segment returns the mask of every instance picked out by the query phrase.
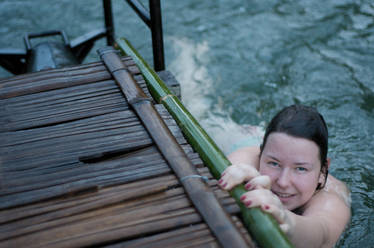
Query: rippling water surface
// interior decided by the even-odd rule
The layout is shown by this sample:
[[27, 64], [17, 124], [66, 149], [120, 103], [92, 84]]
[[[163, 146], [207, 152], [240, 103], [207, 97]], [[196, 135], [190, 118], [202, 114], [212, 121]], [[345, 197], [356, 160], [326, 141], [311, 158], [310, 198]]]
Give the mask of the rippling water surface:
[[[248, 132], [248, 125], [264, 126], [277, 111], [289, 104], [300, 103], [315, 106], [325, 116], [330, 132], [330, 156], [332, 160], [331, 173], [348, 184], [352, 192], [352, 221], [337, 247], [374, 247], [374, 64], [374, 3], [369, 0], [313, 0], [290, 1], [262, 0], [224, 0], [206, 1], [192, 0], [186, 1], [162, 0], [167, 69], [172, 71], [182, 85], [183, 102], [210, 133], [226, 153], [231, 145]], [[63, 28], [71, 39], [103, 25], [101, 1], [87, 0], [76, 1], [18, 0], [0, 0], [0, 47], [23, 48], [22, 35], [26, 32]], [[129, 9], [125, 1], [113, 0], [117, 36], [126, 36], [148, 61], [152, 61], [149, 31]], [[85, 62], [99, 60], [93, 50]], [[0, 70], [0, 77], [10, 76], [5, 70]], [[94, 47], [99, 48], [105, 44], [102, 40]]]

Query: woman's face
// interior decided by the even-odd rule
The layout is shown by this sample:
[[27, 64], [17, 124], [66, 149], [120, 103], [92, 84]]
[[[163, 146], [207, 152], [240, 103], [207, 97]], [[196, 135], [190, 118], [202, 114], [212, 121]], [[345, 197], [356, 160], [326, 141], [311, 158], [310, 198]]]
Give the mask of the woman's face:
[[271, 189], [273, 193], [277, 195], [285, 207], [289, 210], [293, 210], [305, 204], [313, 195], [317, 187], [319, 179], [321, 166], [319, 155], [319, 147], [313, 141], [288, 135], [284, 133], [274, 132], [269, 135], [266, 143], [261, 155], [260, 162], [260, 174], [267, 175], [271, 178], [272, 185]]

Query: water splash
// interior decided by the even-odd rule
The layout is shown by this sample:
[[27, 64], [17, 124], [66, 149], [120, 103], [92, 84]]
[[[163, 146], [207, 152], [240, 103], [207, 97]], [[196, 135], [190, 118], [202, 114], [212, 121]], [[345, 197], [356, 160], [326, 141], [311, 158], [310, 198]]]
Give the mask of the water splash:
[[[211, 110], [211, 103], [207, 96], [208, 93], [214, 91], [212, 78], [209, 76], [207, 68], [209, 61], [208, 53], [209, 49], [209, 45], [207, 41], [195, 42], [186, 38], [174, 37], [167, 37], [172, 42], [176, 55], [175, 59], [170, 66], [170, 70], [174, 72], [175, 76], [181, 85], [181, 90], [182, 100], [186, 107], [194, 116], [222, 150], [226, 154], [231, 152], [240, 147], [254, 145], [259, 145], [262, 139], [264, 129], [260, 126], [239, 125], [229, 117], [226, 112], [216, 106], [213, 114]], [[183, 101], [183, 99], [188, 99], [188, 101]]]

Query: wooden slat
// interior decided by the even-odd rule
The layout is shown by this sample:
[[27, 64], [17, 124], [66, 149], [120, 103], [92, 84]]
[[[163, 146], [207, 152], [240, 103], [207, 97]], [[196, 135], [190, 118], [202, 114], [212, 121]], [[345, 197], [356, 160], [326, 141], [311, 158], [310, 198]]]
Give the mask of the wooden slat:
[[[45, 225], [53, 226], [53, 222], [58, 220], [60, 223], [65, 218], [78, 215], [90, 211], [97, 211], [103, 208], [120, 204], [126, 201], [133, 201], [134, 199], [144, 197], [166, 191], [170, 187], [178, 185], [178, 182], [174, 175], [166, 176], [124, 184], [118, 186], [86, 193], [85, 198], [77, 199], [74, 197], [70, 197], [68, 202], [50, 204], [51, 202], [43, 208], [35, 209], [37, 208], [24, 207], [19, 209], [5, 210], [0, 213], [3, 215], [1, 222], [12, 222], [5, 226], [0, 226], [0, 240], [8, 237], [22, 235], [28, 232], [42, 230]], [[46, 223], [42, 225], [37, 224]]]
[[[35, 81], [44, 80], [65, 75], [68, 71], [72, 75], [78, 75], [83, 73], [89, 74], [91, 69], [95, 71], [98, 70], [105, 70], [102, 61], [92, 62], [91, 63], [75, 65], [70, 67], [59, 68], [48, 70], [44, 70], [37, 72], [27, 73], [7, 78], [0, 78], [0, 84], [3, 85], [27, 84], [35, 82]], [[137, 71], [139, 69], [136, 67], [134, 62], [130, 56], [125, 56], [120, 58], [126, 65]]]
[[26, 234], [0, 243], [0, 245], [9, 245], [13, 247], [18, 247], [23, 246], [31, 240], [35, 241], [30, 246], [35, 247], [46, 245], [50, 245], [54, 247], [67, 247], [65, 246], [76, 247], [90, 245], [103, 242], [110, 240], [141, 235], [158, 230], [164, 230], [175, 226], [195, 223], [200, 221], [199, 215], [194, 212], [193, 207], [187, 210], [183, 210], [188, 203], [177, 197], [175, 200], [171, 199], [156, 205], [153, 202], [151, 212], [149, 206], [143, 204], [139, 205], [135, 208], [129, 208], [117, 206], [107, 209], [102, 209], [93, 213], [89, 212], [81, 215], [76, 215], [38, 225], [42, 229], [35, 233]]
[[[137, 164], [130, 166], [115, 168], [90, 171], [86, 169], [87, 173], [69, 177], [68, 176], [48, 182], [44, 181], [41, 183], [35, 182], [29, 186], [27, 185], [19, 187], [9, 188], [5, 191], [1, 197], [0, 209], [12, 207], [39, 201], [68, 194], [75, 191], [80, 191], [99, 186], [101, 187], [121, 183], [125, 183], [150, 177], [164, 174], [170, 172], [170, 170], [163, 160], [159, 162], [155, 161], [154, 163], [148, 162], [143, 162], [143, 164]], [[39, 176], [39, 180], [44, 180], [43, 176]], [[77, 170], [72, 171], [75, 172], [81, 172], [84, 170]], [[121, 165], [127, 161], [121, 161]]]
[[[107, 80], [111, 78], [111, 74], [106, 71], [104, 66], [95, 64], [94, 66], [87, 66], [77, 69], [66, 68], [57, 70], [51, 73], [45, 72], [41, 72], [24, 75], [5, 81], [0, 82], [0, 99], [3, 99], [30, 94], [69, 87], [78, 85], [87, 84], [95, 82]], [[135, 66], [129, 67], [133, 74], [139, 74], [139, 70]]]
[[[48, 91], [4, 100], [0, 100], [0, 105], [5, 106], [0, 117], [0, 131], [6, 131], [26, 129], [72, 121], [99, 115], [128, 109], [128, 104], [123, 99], [123, 95], [112, 80], [90, 84], [88, 88], [86, 85]], [[145, 89], [145, 84], [141, 81], [141, 86]]]
[[[0, 190], [0, 195], [4, 196], [0, 208], [6, 208], [38, 201], [65, 194], [71, 191], [75, 191], [85, 184], [97, 184], [106, 185], [110, 182], [126, 182], [144, 177], [157, 175], [169, 171], [164, 161], [158, 164], [153, 160], [153, 165], [145, 170], [145, 166], [131, 167], [127, 170], [115, 167], [107, 163], [104, 167], [100, 164], [93, 166], [80, 166], [79, 157], [83, 161], [92, 158], [99, 158], [107, 153], [120, 152], [126, 152], [150, 145], [151, 141], [143, 128], [135, 118], [131, 111], [110, 114], [45, 128], [38, 130], [33, 129], [15, 132], [5, 133], [3, 147], [8, 148], [4, 153], [9, 153], [3, 157], [4, 164], [8, 164], [12, 167], [3, 166], [3, 173], [12, 172], [11, 176], [5, 178], [2, 183], [6, 189]], [[127, 135], [127, 143], [123, 145], [122, 133], [129, 129], [135, 136]], [[130, 121], [127, 128], [118, 124], [121, 120]], [[174, 135], [180, 138], [180, 143], [186, 143], [180, 132]], [[130, 137], [138, 143], [130, 142]], [[63, 157], [59, 165], [57, 160]], [[130, 177], [129, 169], [133, 170]], [[17, 153], [17, 158], [11, 155]], [[66, 164], [72, 164], [68, 169]], [[138, 174], [137, 171], [141, 171], [143, 175]], [[136, 123], [131, 125], [131, 120]], [[136, 126], [138, 131], [133, 131]], [[120, 134], [115, 130], [121, 130]], [[44, 157], [39, 154], [46, 154]], [[121, 179], [116, 179], [121, 175]]]
[[213, 245], [209, 247], [220, 247], [211, 233], [209, 229], [206, 224], [195, 224], [197, 225], [192, 225], [175, 230], [154, 235], [147, 237], [119, 243], [112, 245], [104, 246], [107, 248], [117, 248], [122, 247], [135, 248], [139, 247], [146, 248], [153, 248], [176, 247], [191, 247], [199, 245], [200, 248], [203, 243], [210, 243]]
[[[174, 211], [177, 216], [181, 216], [177, 212], [189, 213], [182, 209], [191, 206], [184, 194], [182, 188], [167, 190], [170, 186], [178, 184], [175, 177], [171, 176], [167, 176], [143, 181], [112, 188], [104, 189], [97, 192], [90, 193], [90, 200], [85, 199], [75, 200], [75, 204], [69, 205], [65, 202], [52, 212], [50, 208], [45, 209], [46, 214], [25, 219], [20, 219], [20, 212], [18, 209], [18, 220], [11, 225], [8, 225], [6, 229], [0, 227], [0, 240], [11, 237], [16, 239], [11, 242], [6, 242], [3, 244], [8, 244], [21, 245], [26, 234], [27, 239], [32, 239], [37, 238], [37, 245], [41, 245], [44, 241], [40, 239], [40, 231], [49, 230], [47, 234], [57, 237], [52, 230], [56, 229], [56, 233], [64, 233], [63, 230], [78, 229], [86, 230], [80, 233], [81, 236], [89, 235], [89, 222], [101, 223], [103, 219], [110, 219], [110, 225], [112, 228], [117, 223], [123, 231], [122, 238], [129, 237], [135, 235], [145, 234], [147, 230], [153, 230], [154, 226], [158, 226], [159, 230], [163, 230], [170, 225], [170, 221], [174, 225], [178, 219], [173, 220], [175, 215], [174, 214], [168, 215]], [[102, 233], [102, 242], [106, 242], [114, 237]], [[197, 215], [193, 214], [191, 218], [187, 218], [188, 223], [195, 223]], [[126, 222], [117, 222], [118, 215], [124, 215]], [[6, 215], [16, 215], [14, 210], [9, 210]], [[160, 192], [153, 197], [143, 198], [150, 194], [154, 194]], [[117, 205], [103, 209], [103, 207], [112, 205], [113, 203], [117, 203]], [[187, 224], [183, 221], [175, 226]], [[131, 201], [127, 203], [121, 204], [124, 200]], [[91, 238], [86, 240], [86, 242], [92, 242]], [[62, 238], [65, 234], [57, 234]], [[38, 214], [35, 209], [32, 214]], [[96, 210], [93, 212], [86, 212], [89, 210]], [[103, 225], [104, 230], [108, 224]], [[172, 218], [166, 222], [165, 218], [169, 219]], [[86, 226], [80, 228], [76, 226]], [[132, 230], [129, 232], [125, 229]], [[159, 194], [164, 191], [166, 193]], [[66, 245], [65, 241], [62, 242]]]
[[[174, 229], [167, 232], [160, 233], [146, 237], [141, 238], [105, 246], [107, 248], [121, 248], [119, 247], [135, 248], [139, 247], [146, 248], [153, 248], [176, 247], [180, 248], [187, 247], [220, 247], [218, 243], [211, 233], [209, 229], [206, 224], [202, 223], [181, 228], [176, 230]], [[234, 216], [233, 219], [235, 223], [241, 231], [243, 235], [246, 239], [249, 244], [253, 247], [255, 246], [239, 219]]]
[[[93, 157], [108, 153], [112, 153], [116, 151], [126, 150], [126, 146], [132, 145], [136, 146], [136, 143], [132, 144], [131, 140], [138, 142], [145, 140], [141, 145], [143, 146], [149, 144], [149, 139], [143, 127], [141, 127], [139, 122], [130, 111], [124, 111], [90, 118], [78, 121], [43, 128], [26, 130], [15, 132], [9, 132], [0, 134], [2, 140], [0, 153], [4, 160], [3, 171], [31, 168], [36, 167], [41, 168], [46, 163], [54, 159], [58, 159], [61, 154], [65, 154], [64, 159], [71, 157], [71, 162], [78, 162], [76, 158]], [[171, 129], [181, 144], [186, 143], [182, 135], [175, 126]], [[10, 161], [17, 162], [18, 166], [12, 163], [8, 169], [6, 161]], [[124, 139], [130, 144], [122, 144]], [[169, 125], [176, 125], [175, 122], [170, 122]], [[85, 148], [84, 152], [77, 148]]]
[[[121, 202], [121, 201], [152, 194], [163, 191], [172, 186], [178, 184], [178, 183], [174, 175], [167, 175], [165, 176], [161, 175], [154, 178], [139, 180], [133, 182], [129, 182], [124, 184], [120, 184], [108, 187], [98, 187], [96, 191], [92, 192], [85, 192], [85, 194], [72, 196], [71, 197], [55, 199], [21, 207], [1, 211], [0, 223], [4, 223], [28, 218], [21, 223], [28, 221], [35, 216], [37, 222], [41, 222], [49, 220], [44, 214], [54, 212], [54, 218], [59, 214], [65, 214], [62, 210], [72, 208], [79, 206], [80, 211], [85, 211], [96, 208], [91, 205], [99, 204], [104, 206], [110, 204]], [[136, 192], [142, 191], [142, 187], [147, 189], [140, 192], [138, 196]]]

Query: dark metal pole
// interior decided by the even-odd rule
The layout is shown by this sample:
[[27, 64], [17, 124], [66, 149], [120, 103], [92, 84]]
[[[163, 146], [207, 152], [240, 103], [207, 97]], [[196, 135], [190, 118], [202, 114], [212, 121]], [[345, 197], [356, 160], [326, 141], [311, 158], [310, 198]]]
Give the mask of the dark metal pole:
[[150, 29], [151, 27], [151, 19], [147, 9], [142, 5], [142, 3], [137, 0], [126, 0], [126, 1], [135, 12], [143, 21]]
[[112, 13], [111, 0], [103, 0], [104, 14], [106, 31], [107, 45], [112, 46], [114, 43], [114, 29]]
[[160, 0], [149, 0], [150, 13], [151, 21], [152, 43], [153, 49], [153, 55], [154, 65], [155, 71], [161, 71], [165, 69], [164, 54], [163, 37], [162, 26], [161, 7]]

